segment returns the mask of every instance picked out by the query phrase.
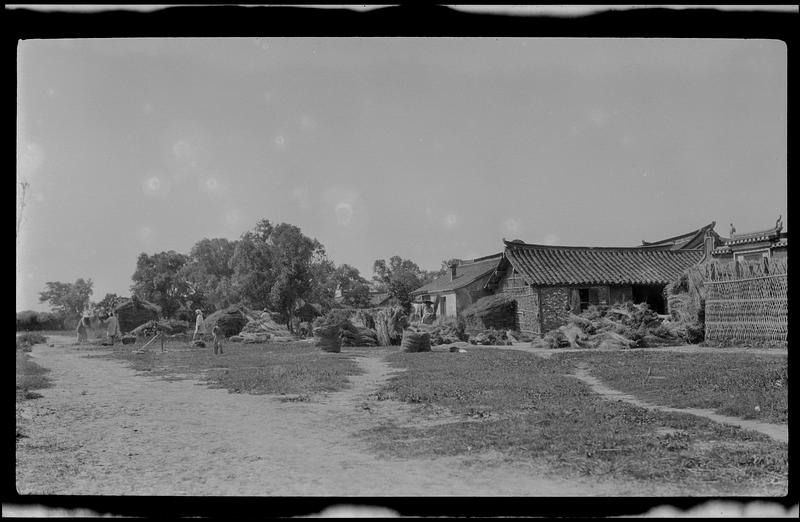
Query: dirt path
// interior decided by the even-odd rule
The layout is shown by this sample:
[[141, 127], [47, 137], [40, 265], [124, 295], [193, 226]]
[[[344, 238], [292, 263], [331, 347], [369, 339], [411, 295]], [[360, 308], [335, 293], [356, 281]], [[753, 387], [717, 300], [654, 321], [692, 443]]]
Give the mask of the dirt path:
[[766, 434], [774, 439], [788, 444], [788, 426], [738, 418], [717, 414], [713, 410], [692, 408], [676, 408], [658, 405], [643, 401], [633, 396], [608, 387], [595, 377], [590, 374], [588, 366], [584, 363], [578, 363], [574, 376], [589, 385], [593, 391], [608, 400], [625, 402], [633, 405], [652, 410], [677, 413], [685, 413], [706, 418], [719, 423], [732, 425]]
[[495, 496], [675, 495], [688, 493], [668, 486], [568, 480], [548, 475], [545, 469], [529, 465], [497, 465], [493, 454], [476, 455], [467, 466], [464, 458], [440, 458], [428, 460], [391, 460], [375, 457], [356, 435], [364, 429], [386, 422], [417, 422], [410, 405], [369, 399], [381, 383], [390, 377], [392, 369], [375, 354], [357, 358], [365, 373], [352, 379], [353, 386], [346, 391], [329, 394], [314, 402], [284, 402], [273, 396], [231, 394], [196, 381], [168, 381], [140, 374], [116, 361], [88, 357], [66, 345], [73, 339], [52, 337], [55, 346], [36, 345], [31, 354], [37, 363], [50, 369], [55, 386], [41, 390], [42, 398], [24, 402], [21, 413], [26, 437], [17, 442], [17, 488], [20, 493], [102, 495], [160, 495], [413, 496]]

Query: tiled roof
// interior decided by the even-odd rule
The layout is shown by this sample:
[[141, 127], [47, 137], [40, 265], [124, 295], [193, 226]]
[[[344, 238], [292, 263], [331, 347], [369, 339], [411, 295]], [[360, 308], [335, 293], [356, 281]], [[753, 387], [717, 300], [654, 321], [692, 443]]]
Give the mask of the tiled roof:
[[681, 235], [668, 238], [653, 242], [642, 241], [641, 248], [647, 248], [673, 250], [694, 249], [702, 245], [704, 235], [707, 230], [711, 232], [718, 244], [724, 240], [714, 231], [715, 223], [712, 221], [711, 223], [695, 230]]
[[703, 249], [683, 250], [645, 249], [640, 247], [624, 248], [552, 246], [506, 242], [505, 257], [528, 284], [542, 286], [550, 285], [637, 284], [666, 284], [679, 278], [684, 270], [700, 262], [703, 257]]
[[435, 293], [451, 291], [461, 288], [493, 272], [501, 258], [503, 254], [497, 254], [473, 260], [462, 260], [456, 269], [456, 276], [452, 281], [449, 271], [428, 284], [413, 291], [410, 295], [419, 295], [429, 293]]

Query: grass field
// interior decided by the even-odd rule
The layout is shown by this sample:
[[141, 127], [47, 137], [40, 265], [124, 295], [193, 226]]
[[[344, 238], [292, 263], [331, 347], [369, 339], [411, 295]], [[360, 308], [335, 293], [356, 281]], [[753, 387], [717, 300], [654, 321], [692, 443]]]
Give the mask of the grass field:
[[567, 361], [584, 361], [592, 368], [591, 373], [610, 387], [658, 404], [681, 408], [689, 407], [711, 409], [720, 414], [775, 423], [788, 423], [788, 370], [786, 353], [766, 354], [726, 353], [682, 353], [635, 351], [631, 352], [581, 353], [567, 353], [558, 356]]
[[[131, 347], [117, 345], [110, 354], [101, 356], [127, 360], [134, 369], [170, 378], [200, 378], [205, 380], [213, 387], [223, 388], [235, 393], [266, 394], [295, 394], [302, 395], [340, 390], [348, 385], [348, 376], [361, 373], [353, 354], [337, 353], [326, 353], [307, 343], [253, 344], [227, 343], [224, 355], [214, 355], [210, 348], [189, 348], [186, 343], [168, 342], [165, 346], [167, 353], [161, 353], [159, 345], [143, 354], [132, 353]], [[95, 347], [105, 349], [109, 347]]]
[[[647, 370], [646, 358], [625, 360], [625, 353], [572, 354], [544, 359], [528, 353], [475, 347], [465, 354], [438, 352], [418, 354], [395, 353], [389, 356], [392, 365], [408, 369], [396, 376], [380, 392], [387, 397], [425, 406], [445, 407], [462, 417], [464, 421], [436, 426], [380, 426], [365, 433], [375, 450], [391, 457], [461, 455], [490, 450], [499, 451], [507, 460], [540, 459], [569, 474], [603, 476], [715, 487], [724, 492], [760, 492], [779, 495], [786, 488], [788, 467], [787, 446], [758, 433], [745, 431], [686, 414], [654, 412], [623, 403], [606, 402], [591, 392], [583, 382], [568, 376], [578, 360], [589, 359], [591, 369], [621, 366], [619, 356], [631, 371]], [[746, 359], [751, 374], [771, 377], [776, 368], [772, 361]], [[714, 357], [679, 361], [694, 365], [698, 375], [704, 375], [717, 368]], [[718, 388], [720, 379], [700, 381], [692, 393], [702, 394]], [[674, 397], [677, 392], [667, 390], [660, 394], [653, 391], [652, 400]], [[674, 354], [663, 354], [662, 373], [669, 365]], [[738, 364], [732, 358], [726, 364]]]
[[42, 389], [51, 386], [51, 382], [46, 375], [49, 371], [32, 361], [29, 355], [19, 348], [16, 352], [16, 363], [15, 367], [16, 381], [16, 402], [40, 397], [34, 390]]

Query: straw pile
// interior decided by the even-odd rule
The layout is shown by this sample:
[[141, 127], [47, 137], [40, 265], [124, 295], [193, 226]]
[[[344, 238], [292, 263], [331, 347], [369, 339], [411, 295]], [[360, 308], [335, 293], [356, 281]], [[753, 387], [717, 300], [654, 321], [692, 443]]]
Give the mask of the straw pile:
[[342, 340], [340, 325], [333, 324], [331, 325], [323, 325], [314, 329], [314, 333], [316, 340], [316, 346], [323, 351], [333, 353], [337, 353], [341, 352]]
[[518, 329], [517, 320], [517, 305], [516, 300], [503, 293], [487, 296], [479, 299], [464, 310], [463, 316], [468, 330], [475, 330], [500, 329], [505, 330], [510, 329], [514, 330]]
[[206, 331], [211, 332], [214, 326], [219, 326], [224, 336], [229, 337], [238, 334], [247, 323], [248, 321], [246, 314], [247, 310], [245, 307], [238, 305], [232, 305], [230, 307], [214, 312], [205, 319], [204, 324]]
[[133, 329], [130, 333], [138, 337], [145, 337], [154, 335], [158, 330], [167, 335], [175, 335], [184, 334], [192, 328], [188, 322], [174, 319], [163, 319], [156, 321], [149, 321]]
[[378, 309], [373, 316], [379, 345], [384, 346], [389, 346], [401, 344], [404, 329], [408, 324], [408, 319], [402, 307], [397, 306], [389, 308]]
[[703, 341], [705, 336], [705, 309], [706, 289], [704, 285], [704, 275], [698, 267], [692, 267], [683, 273], [678, 280], [666, 286], [665, 290], [670, 318], [665, 324], [675, 335], [693, 344]]
[[636, 304], [628, 302], [612, 307], [604, 307], [592, 306], [580, 315], [570, 314], [567, 324], [548, 332], [540, 339], [536, 339], [530, 344], [534, 347], [547, 348], [561, 348], [566, 347], [579, 348], [620, 349], [636, 347], [666, 346], [683, 344], [685, 340], [665, 324], [661, 317], [654, 313], [646, 303]]
[[512, 341], [509, 339], [505, 330], [488, 329], [481, 332], [470, 333], [468, 341], [470, 344], [487, 346], [491, 345], [498, 346], [512, 345]]
[[242, 341], [248, 343], [261, 343], [269, 341], [280, 342], [295, 340], [295, 337], [291, 334], [286, 326], [278, 323], [274, 318], [274, 314], [268, 311], [257, 311], [245, 310], [246, 324], [237, 332]]
[[315, 333], [319, 330], [321, 332], [330, 332], [326, 334], [329, 338], [333, 336], [332, 329], [337, 329], [337, 334], [341, 341], [341, 346], [364, 346], [373, 347], [378, 346], [378, 335], [376, 331], [365, 326], [354, 324], [353, 319], [362, 324], [365, 323], [363, 314], [359, 316], [356, 310], [348, 309], [333, 309], [323, 316], [319, 317], [314, 320], [314, 329], [315, 335], [321, 338], [325, 336]]
[[158, 319], [161, 311], [160, 307], [154, 304], [138, 298], [134, 297], [115, 307], [115, 313], [118, 319], [120, 328], [122, 332], [130, 332], [140, 325], [149, 321]]
[[409, 353], [430, 352], [431, 348], [430, 333], [409, 328], [403, 332], [401, 346], [404, 351]]

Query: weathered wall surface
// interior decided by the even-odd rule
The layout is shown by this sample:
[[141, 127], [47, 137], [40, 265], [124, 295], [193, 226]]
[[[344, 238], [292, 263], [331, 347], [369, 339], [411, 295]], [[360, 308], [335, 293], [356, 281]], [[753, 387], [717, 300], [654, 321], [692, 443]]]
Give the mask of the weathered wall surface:
[[498, 293], [503, 293], [514, 299], [517, 303], [517, 314], [518, 324], [521, 332], [538, 335], [541, 334], [541, 324], [540, 320], [541, 316], [539, 294], [538, 290], [525, 283], [513, 270], [509, 270], [508, 272], [501, 280], [498, 287]]
[[539, 287], [542, 324], [542, 331], [545, 332], [566, 324], [571, 310], [570, 299], [570, 289], [567, 287]]

